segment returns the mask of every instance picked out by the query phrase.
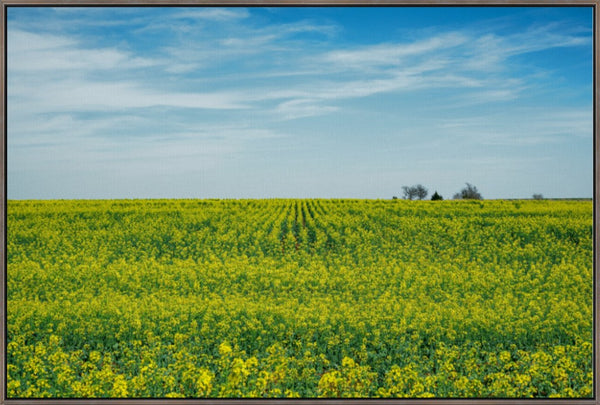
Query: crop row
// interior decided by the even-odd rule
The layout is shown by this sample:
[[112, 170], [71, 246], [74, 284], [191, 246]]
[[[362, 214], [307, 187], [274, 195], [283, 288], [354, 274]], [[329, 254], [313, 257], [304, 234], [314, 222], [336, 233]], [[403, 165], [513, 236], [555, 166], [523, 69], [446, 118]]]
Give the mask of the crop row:
[[8, 397], [238, 397], [321, 396], [416, 397], [589, 397], [592, 393], [592, 299], [593, 235], [592, 204], [588, 201], [479, 201], [251, 200], [136, 200], [128, 201], [8, 201], [7, 246]]

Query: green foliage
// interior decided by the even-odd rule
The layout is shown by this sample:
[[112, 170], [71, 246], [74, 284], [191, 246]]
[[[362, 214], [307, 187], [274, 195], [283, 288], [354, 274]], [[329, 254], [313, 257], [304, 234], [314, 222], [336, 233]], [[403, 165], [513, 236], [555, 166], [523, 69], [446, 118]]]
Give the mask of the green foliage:
[[592, 397], [592, 296], [593, 242], [592, 202], [586, 201], [484, 201], [246, 200], [118, 200], [110, 201], [9, 201], [7, 227], [7, 394], [9, 398], [116, 397]]
[[455, 194], [453, 198], [456, 199], [463, 199], [482, 200], [483, 198], [481, 194], [479, 192], [476, 187], [468, 183], [466, 183], [466, 187], [461, 190], [460, 192]]
[[443, 200], [443, 197], [439, 194], [438, 193], [436, 190], [435, 192], [432, 196], [431, 200], [434, 201], [439, 201]]

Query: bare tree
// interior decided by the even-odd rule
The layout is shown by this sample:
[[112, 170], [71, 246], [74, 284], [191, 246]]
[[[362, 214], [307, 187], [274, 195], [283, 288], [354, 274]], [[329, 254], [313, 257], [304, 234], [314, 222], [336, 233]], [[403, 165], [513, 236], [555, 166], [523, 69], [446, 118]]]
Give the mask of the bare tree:
[[478, 192], [477, 188], [469, 183], [466, 183], [466, 187], [462, 189], [459, 193], [457, 193], [452, 197], [455, 199], [474, 199], [479, 200], [483, 199], [482, 195]]
[[542, 194], [533, 194], [532, 198], [535, 200], [543, 200], [543, 198], [544, 198]]
[[415, 197], [415, 193], [413, 189], [413, 187], [405, 186], [402, 187], [403, 193], [403, 198], [406, 199], [413, 200]]
[[414, 186], [416, 195], [419, 200], [422, 200], [426, 198], [428, 194], [428, 190], [423, 186], [421, 184], [417, 184], [419, 185]]
[[427, 197], [428, 191], [425, 187], [419, 184], [418, 185], [410, 186], [404, 186], [402, 187], [403, 193], [403, 198], [411, 200], [416, 199], [422, 200], [423, 199]]

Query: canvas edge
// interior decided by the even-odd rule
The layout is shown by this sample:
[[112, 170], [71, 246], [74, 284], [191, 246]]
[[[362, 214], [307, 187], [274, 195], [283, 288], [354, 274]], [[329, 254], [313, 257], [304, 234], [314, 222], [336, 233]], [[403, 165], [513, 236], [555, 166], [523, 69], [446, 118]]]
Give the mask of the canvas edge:
[[375, 6], [457, 6], [466, 6], [470, 5], [477, 6], [544, 6], [592, 6], [600, 4], [600, 0], [530, 0], [526, 1], [520, 0], [397, 0], [57, 0], [49, 3], [44, 0], [6, 0], [14, 1], [14, 5], [19, 4], [77, 4], [86, 5], [90, 4], [103, 5], [119, 4], [128, 5], [193, 5], [216, 6], [270, 6], [277, 5], [316, 6], [350, 6], [354, 5]]
[[[1, 127], [0, 146], [0, 179], [1, 183], [0, 192], [0, 273], [2, 285], [0, 289], [0, 320], [1, 324], [0, 339], [0, 404], [13, 405], [28, 405], [32, 404], [55, 405], [71, 404], [108, 405], [167, 405], [184, 404], [213, 405], [265, 404], [274, 405], [341, 405], [345, 404], [368, 405], [398, 404], [415, 405], [457, 405], [461, 404], [482, 405], [527, 405], [533, 402], [537, 405], [555, 405], [559, 404], [578, 405], [600, 405], [600, 385], [598, 381], [600, 370], [600, 331], [598, 323], [598, 314], [600, 314], [600, 276], [598, 270], [600, 259], [600, 231], [598, 227], [600, 208], [600, 166], [598, 162], [600, 123], [598, 99], [600, 94], [598, 90], [600, 61], [600, 23], [600, 0], [384, 0], [53, 0], [0, 0], [0, 123]], [[6, 64], [5, 57], [6, 7], [12, 5], [166, 5], [259, 6], [263, 5], [334, 6], [354, 5], [379, 6], [393, 5], [414, 6], [442, 6], [447, 5], [472, 6], [542, 6], [594, 6], [594, 69], [593, 74], [594, 144], [594, 266], [593, 270], [594, 294], [594, 398], [590, 399], [472, 399], [468, 398], [452, 399], [281, 399], [108, 399], [50, 399], [46, 400], [8, 399], [6, 391], [6, 314], [5, 310], [6, 290], [6, 247], [7, 183], [6, 148], [7, 144], [6, 131]]]
[[600, 261], [600, 231], [598, 225], [598, 216], [600, 212], [600, 187], [598, 183], [600, 180], [600, 165], [598, 161], [599, 156], [600, 138], [600, 111], [598, 99], [600, 95], [599, 89], [600, 77], [599, 69], [600, 65], [600, 2], [596, 1], [594, 12], [594, 53], [593, 90], [594, 128], [593, 150], [594, 178], [594, 263], [593, 271], [594, 293], [594, 318], [593, 322], [594, 338], [593, 352], [594, 354], [594, 386], [594, 396], [596, 404], [600, 404], [600, 385], [598, 379], [600, 372], [600, 358], [599, 354], [600, 342], [600, 331], [598, 319], [600, 312], [600, 276], [598, 268]]
[[3, 403], [7, 395], [6, 390], [6, 310], [5, 302], [6, 298], [6, 220], [7, 216], [6, 175], [6, 106], [5, 102], [6, 96], [5, 29], [6, 31], [5, 16], [5, 9], [4, 4], [0, 4], [0, 115], [0, 124], [1, 128], [0, 145], [0, 182], [0, 261], [0, 329], [0, 400]]
[[94, 5], [102, 6], [111, 5], [127, 5], [131, 6], [142, 5], [209, 6], [273, 6], [277, 5], [288, 6], [358, 6], [362, 5], [369, 6], [393, 6], [397, 5], [410, 6], [510, 6], [598, 6], [600, 0], [476, 0], [53, 0], [0, 0], [1, 5], [85, 5], [89, 6]]
[[158, 399], [154, 398], [116, 399], [98, 399], [91, 398], [87, 399], [6, 399], [1, 403], [9, 405], [63, 405], [67, 404], [100, 405], [210, 405], [243, 405], [247, 404], [284, 405], [403, 405], [527, 405], [533, 404], [538, 405], [592, 405], [597, 402], [593, 399], [563, 399], [559, 398], [549, 399], [476, 399], [470, 398], [460, 399], [456, 398], [450, 399], [392, 398], [388, 399], [372, 398], [338, 398], [334, 399], [328, 398], [231, 398], [227, 399], [215, 398], [196, 398]]

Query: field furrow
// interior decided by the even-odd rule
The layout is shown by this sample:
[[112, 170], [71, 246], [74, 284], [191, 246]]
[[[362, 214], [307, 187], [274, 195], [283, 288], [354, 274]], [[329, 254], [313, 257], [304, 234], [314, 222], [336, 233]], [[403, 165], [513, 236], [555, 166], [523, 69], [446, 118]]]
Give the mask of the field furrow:
[[9, 201], [7, 224], [7, 372], [9, 397], [507, 397], [588, 397], [592, 396], [593, 212], [592, 201], [457, 201], [291, 200], [189, 200]]

